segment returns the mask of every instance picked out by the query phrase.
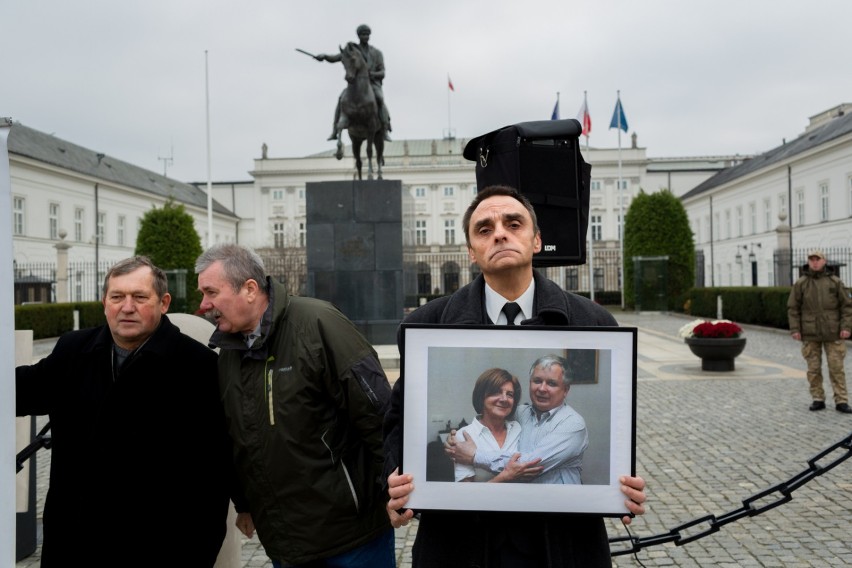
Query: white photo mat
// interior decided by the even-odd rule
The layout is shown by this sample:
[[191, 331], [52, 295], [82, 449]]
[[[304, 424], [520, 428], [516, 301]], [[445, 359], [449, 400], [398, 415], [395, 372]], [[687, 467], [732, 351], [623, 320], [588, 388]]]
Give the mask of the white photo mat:
[[[617, 516], [628, 514], [618, 477], [635, 473], [636, 328], [623, 327], [594, 327], [488, 326], [403, 324], [404, 424], [402, 471], [413, 475], [415, 487], [407, 506], [414, 509], [563, 512]], [[444, 475], [436, 481], [435, 467], [444, 457], [440, 441], [446, 439], [447, 430], [472, 421], [474, 413], [470, 393], [480, 372], [493, 367], [505, 368], [519, 378], [522, 393], [521, 402], [529, 402], [529, 366], [538, 357], [552, 353], [570, 358], [572, 350], [588, 359], [588, 352], [576, 350], [594, 350], [596, 380], [572, 384], [565, 401], [586, 420], [590, 442], [583, 459], [582, 485], [519, 483], [456, 483]]]

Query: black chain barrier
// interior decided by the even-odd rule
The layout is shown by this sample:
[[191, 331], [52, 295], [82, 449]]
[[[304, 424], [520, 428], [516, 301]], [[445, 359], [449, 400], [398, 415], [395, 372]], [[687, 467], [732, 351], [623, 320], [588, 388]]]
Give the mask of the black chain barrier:
[[[609, 539], [610, 544], [628, 542], [632, 546], [619, 548], [611, 552], [611, 556], [634, 554], [646, 547], [672, 542], [679, 547], [719, 531], [723, 526], [746, 517], [754, 517], [790, 501], [792, 497], [792, 493], [813, 479], [829, 471], [852, 456], [852, 432], [847, 437], [827, 448], [807, 461], [808, 468], [784, 482], [768, 488], [742, 501], [743, 506], [739, 508], [718, 516], [712, 514], [703, 516], [677, 526], [667, 532], [645, 537], [628, 536]], [[841, 449], [847, 450], [827, 464], [821, 466], [818, 462], [830, 454]]]
[[[718, 516], [710, 514], [692, 520], [677, 526], [664, 533], [643, 537], [631, 536], [609, 538], [610, 545], [629, 541], [630, 545], [611, 551], [611, 556], [634, 554], [647, 547], [673, 542], [676, 546], [681, 546], [717, 532], [724, 526], [746, 517], [754, 517], [792, 500], [792, 493], [813, 479], [831, 470], [852, 456], [852, 432], [848, 436], [807, 460], [808, 468], [784, 482], [768, 488], [742, 500], [743, 506]], [[51, 437], [46, 435], [50, 427], [49, 422], [35, 438], [33, 442], [17, 455], [17, 471], [21, 470], [24, 462], [42, 447], [50, 449]], [[823, 466], [818, 463], [822, 459], [840, 449], [845, 449], [845, 452]], [[704, 529], [690, 534], [688, 530], [705, 524]], [[774, 500], [763, 501], [775, 495]]]
[[24, 467], [24, 463], [42, 447], [49, 449], [51, 446], [52, 438], [46, 434], [50, 428], [50, 422], [48, 422], [40, 431], [31, 443], [17, 454], [16, 459], [16, 473], [21, 471]]

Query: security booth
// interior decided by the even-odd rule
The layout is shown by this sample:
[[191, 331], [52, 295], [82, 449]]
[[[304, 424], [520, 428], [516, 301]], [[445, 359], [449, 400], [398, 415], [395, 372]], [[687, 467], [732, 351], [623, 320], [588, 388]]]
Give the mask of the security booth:
[[665, 255], [648, 257], [636, 256], [632, 257], [633, 264], [635, 308], [636, 312], [647, 311], [668, 311], [667, 278], [667, 269], [669, 257]]

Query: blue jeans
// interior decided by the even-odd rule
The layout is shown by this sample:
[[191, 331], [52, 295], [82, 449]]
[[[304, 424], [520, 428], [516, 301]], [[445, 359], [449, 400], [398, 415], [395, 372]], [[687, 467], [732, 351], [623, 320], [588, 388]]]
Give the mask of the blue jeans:
[[395, 556], [394, 533], [393, 529], [388, 529], [385, 533], [361, 546], [347, 552], [334, 556], [297, 565], [286, 563], [272, 559], [273, 568], [396, 568]]

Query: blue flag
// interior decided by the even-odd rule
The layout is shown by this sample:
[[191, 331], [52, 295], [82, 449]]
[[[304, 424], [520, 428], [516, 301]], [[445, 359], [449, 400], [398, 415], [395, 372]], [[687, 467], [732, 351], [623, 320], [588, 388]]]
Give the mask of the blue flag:
[[551, 120], [559, 120], [559, 99], [557, 99], [552, 113]]
[[619, 128], [626, 132], [628, 131], [628, 125], [623, 109], [622, 104], [619, 97], [617, 101], [611, 121], [610, 128]]

